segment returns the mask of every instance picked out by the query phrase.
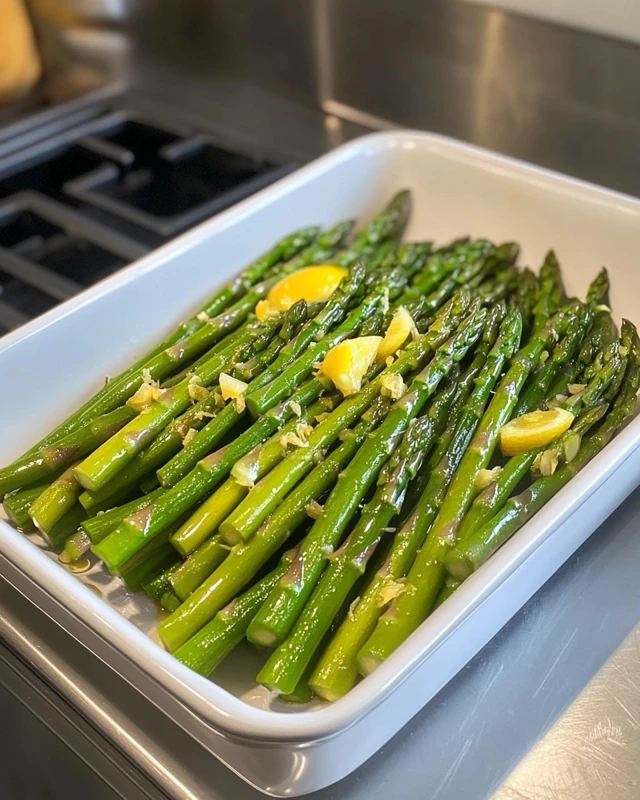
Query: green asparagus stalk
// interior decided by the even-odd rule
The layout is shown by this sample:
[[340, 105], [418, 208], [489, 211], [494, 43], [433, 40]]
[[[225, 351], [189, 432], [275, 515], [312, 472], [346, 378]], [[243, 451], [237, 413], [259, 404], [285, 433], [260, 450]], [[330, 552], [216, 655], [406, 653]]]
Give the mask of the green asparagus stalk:
[[299, 425], [311, 425], [316, 417], [325, 410], [322, 403], [317, 402], [304, 409], [285, 424], [281, 430], [265, 443], [259, 445], [235, 464], [231, 471], [231, 475], [193, 514], [171, 539], [172, 544], [182, 556], [188, 556], [217, 530], [218, 526], [237, 506], [248, 493], [250, 488], [282, 460], [285, 455], [282, 444], [282, 437], [295, 432]]
[[346, 469], [340, 482], [328, 498], [322, 515], [316, 522], [301, 547], [300, 553], [251, 623], [247, 635], [252, 642], [270, 646], [282, 642], [291, 629], [321, 574], [328, 554], [334, 550], [351, 518], [402, 434], [453, 367], [454, 363], [460, 361], [475, 344], [482, 332], [487, 311], [472, 305], [470, 315], [463, 320], [455, 334], [437, 350], [432, 360], [413, 381], [408, 392], [396, 402], [378, 429], [365, 443]]
[[47, 541], [51, 542], [48, 535], [56, 524], [75, 504], [80, 493], [81, 489], [74, 477], [72, 467], [70, 467], [57, 478], [33, 503], [28, 512], [36, 527]]
[[607, 270], [603, 267], [591, 284], [588, 289], [586, 299], [587, 304], [595, 308], [600, 305], [609, 303], [610, 282]]
[[510, 499], [502, 510], [469, 537], [454, 547], [447, 555], [444, 562], [448, 573], [458, 580], [463, 580], [476, 570], [501, 546], [512, 536], [592, 459], [607, 445], [617, 430], [637, 414], [637, 393], [640, 382], [640, 350], [635, 348], [624, 380], [622, 390], [611, 411], [599, 428], [584, 441], [576, 457], [552, 475], [540, 478], [521, 494]]
[[220, 409], [218, 405], [219, 397], [216, 392], [210, 392], [207, 397], [196, 403], [183, 414], [169, 424], [153, 441], [147, 448], [142, 451], [125, 467], [99, 491], [84, 491], [79, 498], [81, 503], [88, 511], [108, 501], [132, 487], [140, 485], [161, 466], [162, 466], [183, 447], [184, 438], [192, 428], [198, 432]]
[[581, 363], [588, 365], [592, 363], [597, 353], [617, 339], [618, 335], [617, 328], [609, 310], [602, 309], [596, 311], [593, 323], [588, 336], [580, 349], [579, 359]]
[[527, 341], [533, 324], [534, 316], [534, 310], [538, 289], [538, 281], [536, 276], [529, 268], [525, 268], [520, 274], [517, 284], [516, 293], [514, 299], [520, 309], [523, 320], [523, 341]]
[[[369, 434], [387, 413], [390, 403], [388, 398], [379, 397], [353, 429], [347, 431], [341, 444], [316, 466], [310, 474], [288, 495], [250, 541], [236, 545], [224, 561], [193, 593], [178, 611], [159, 626], [159, 634], [169, 650], [173, 651], [193, 635], [251, 581], [257, 573], [307, 518], [312, 508], [318, 511], [318, 502], [331, 487]], [[192, 562], [192, 569], [198, 569], [201, 560], [197, 550], [185, 563]]]
[[93, 544], [99, 543], [128, 516], [142, 510], [155, 502], [164, 494], [166, 490], [159, 488], [154, 491], [120, 506], [115, 507], [98, 515], [86, 520], [81, 527]]
[[395, 195], [389, 203], [356, 237], [350, 249], [337, 259], [339, 265], [349, 267], [362, 257], [369, 255], [372, 249], [380, 245], [386, 240], [400, 238], [411, 214], [412, 202], [411, 191], [403, 190]]
[[279, 333], [274, 337], [266, 348], [235, 368], [233, 374], [238, 379], [249, 383], [271, 365], [285, 345], [296, 337], [301, 330], [304, 323], [309, 319], [316, 317], [322, 309], [323, 304], [307, 304], [303, 299], [292, 305], [284, 315], [284, 321]]
[[208, 677], [221, 662], [242, 640], [251, 619], [280, 577], [285, 573], [296, 554], [296, 548], [284, 553], [277, 567], [243, 594], [233, 600], [197, 633], [179, 648], [174, 654], [177, 659], [199, 674]]
[[481, 239], [471, 243], [463, 243], [451, 249], [437, 252], [427, 260], [425, 267], [414, 277], [411, 285], [396, 302], [396, 305], [401, 305], [434, 291], [448, 279], [473, 265], [482, 266], [488, 257], [495, 252], [494, 246], [486, 240]]
[[171, 577], [180, 566], [180, 562], [178, 556], [174, 552], [172, 561], [165, 567], [152, 576], [142, 582], [141, 587], [146, 594], [159, 605], [163, 596], [167, 591], [172, 591]]
[[86, 520], [86, 511], [76, 502], [51, 529], [44, 537], [52, 549], [58, 551], [62, 549], [67, 539], [78, 530], [79, 526]]
[[286, 639], [271, 656], [260, 671], [257, 680], [271, 690], [287, 695], [293, 693], [312, 661], [313, 657], [357, 581], [362, 577], [372, 556], [393, 518], [400, 512], [408, 482], [414, 477], [446, 423], [446, 416], [455, 393], [456, 383], [452, 380], [434, 400], [428, 413], [410, 424], [401, 443], [381, 472], [383, 482], [363, 510], [357, 524], [330, 561], [322, 577]]
[[332, 334], [325, 336], [313, 346], [309, 347], [302, 357], [296, 360], [277, 377], [268, 384], [255, 391], [248, 391], [246, 397], [247, 407], [254, 418], [258, 417], [267, 410], [290, 394], [291, 390], [312, 372], [314, 364], [321, 362], [330, 349], [356, 332], [364, 320], [380, 308], [384, 294], [380, 291], [376, 291], [356, 309], [350, 313], [344, 323], [337, 328]]
[[22, 488], [36, 481], [42, 481], [53, 476], [74, 461], [91, 452], [136, 416], [136, 411], [127, 407], [122, 407], [101, 416], [79, 428], [74, 432], [59, 440], [55, 444], [42, 448], [25, 458], [0, 471], [0, 496], [16, 489]]
[[231, 549], [219, 535], [213, 535], [207, 540], [184, 561], [172, 577], [172, 587], [178, 597], [184, 601], [208, 578], [227, 557]]
[[571, 361], [579, 349], [592, 320], [592, 312], [586, 307], [570, 312], [565, 336], [564, 336], [538, 373], [532, 378], [531, 384], [524, 392], [514, 411], [514, 416], [519, 416], [532, 411], [539, 407], [544, 398], [549, 396], [549, 390], [563, 366]]
[[440, 591], [434, 603], [434, 610], [444, 603], [457, 589], [461, 584], [462, 582], [455, 579], [448, 575], [447, 575]]
[[[162, 546], [146, 555], [144, 559], [136, 560], [132, 561], [131, 564], [125, 565], [121, 571], [120, 576], [128, 588], [135, 591], [141, 588], [145, 582], [149, 580], [175, 563], [178, 557], [174, 550], [168, 543], [164, 543]], [[158, 598], [158, 602], [161, 606], [164, 593]]]
[[[64, 543], [64, 554], [70, 562], [74, 562], [80, 559], [91, 548], [91, 541], [87, 535], [83, 530], [76, 530], [72, 535], [68, 537]], [[86, 510], [85, 515], [86, 518]]]
[[560, 267], [554, 252], [552, 250], [547, 253], [539, 274], [539, 288], [533, 312], [533, 335], [545, 327], [551, 317], [560, 307], [565, 298], [565, 294], [560, 271]]
[[4, 510], [9, 520], [15, 527], [24, 532], [29, 532], [35, 529], [33, 522], [28, 512], [33, 503], [44, 491], [50, 484], [50, 482], [43, 482], [25, 489], [15, 491], [5, 496], [3, 503]]
[[402, 375], [421, 367], [436, 348], [444, 343], [461, 320], [469, 305], [469, 294], [463, 291], [445, 306], [430, 331], [414, 342], [401, 357], [383, 371], [382, 375], [369, 383], [357, 394], [346, 399], [324, 422], [319, 425], [309, 439], [308, 447], [293, 454], [269, 474], [220, 526], [220, 532], [228, 543], [235, 544], [241, 540], [248, 540], [291, 488], [313, 467], [313, 460], [318, 453], [333, 443], [340, 432], [350, 426], [376, 398], [382, 386], [381, 381], [383, 375]]
[[375, 631], [358, 656], [359, 669], [365, 674], [374, 669], [409, 636], [428, 614], [440, 589], [444, 575], [443, 560], [456, 538], [462, 521], [473, 497], [475, 478], [479, 469], [487, 466], [500, 429], [510, 416], [524, 381], [533, 369], [542, 350], [553, 337], [561, 317], [561, 313], [550, 320], [547, 326], [532, 338], [528, 344], [518, 353], [487, 411], [470, 447], [465, 454], [426, 541], [417, 555], [407, 579], [408, 590], [395, 601], [379, 621]]

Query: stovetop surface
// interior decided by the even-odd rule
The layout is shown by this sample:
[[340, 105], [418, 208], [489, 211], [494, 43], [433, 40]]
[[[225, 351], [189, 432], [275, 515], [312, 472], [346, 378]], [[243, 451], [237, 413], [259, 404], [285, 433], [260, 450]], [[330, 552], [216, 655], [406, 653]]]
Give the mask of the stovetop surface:
[[[141, 112], [129, 106], [124, 97], [113, 97], [107, 102], [79, 101], [74, 114], [61, 114], [59, 119], [45, 111], [46, 131], [36, 142], [37, 125], [15, 127], [15, 135], [0, 140], [0, 335], [14, 329], [115, 272], [170, 239], [268, 185], [296, 166], [253, 148], [226, 142], [211, 132], [170, 119], [161, 111]], [[29, 146], [18, 147], [23, 139]]]

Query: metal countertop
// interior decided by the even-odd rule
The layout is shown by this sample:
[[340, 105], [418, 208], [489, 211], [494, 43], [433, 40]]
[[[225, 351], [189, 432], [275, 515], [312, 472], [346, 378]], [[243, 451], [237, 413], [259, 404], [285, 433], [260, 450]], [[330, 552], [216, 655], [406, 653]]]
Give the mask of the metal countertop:
[[[333, 787], [310, 796], [314, 800], [374, 800], [392, 795], [399, 800], [623, 800], [640, 797], [640, 582], [637, 577], [640, 560], [640, 493], [638, 489], [465, 669], [383, 749], [358, 771]], [[0, 796], [15, 800], [77, 796], [103, 797], [250, 800], [261, 797], [198, 746], [122, 680], [4, 583], [0, 587], [0, 714], [6, 730], [0, 757]], [[139, 76], [138, 91], [170, 104], [179, 102], [185, 113], [202, 116], [205, 96], [216, 111], [215, 124], [305, 160], [366, 130], [366, 117], [361, 126], [306, 109], [255, 87], [220, 86], [214, 93], [208, 85], [190, 81], [188, 91], [157, 71]], [[615, 118], [605, 108], [597, 124], [585, 127], [579, 155], [571, 140], [560, 142], [570, 120], [544, 119], [549, 130], [536, 151], [533, 133], [527, 143], [531, 160], [562, 168], [562, 150], [567, 151], [568, 172], [590, 178], [594, 169], [581, 171], [580, 154], [601, 153], [597, 174], [605, 185], [631, 190], [638, 183], [621, 151], [599, 149], [604, 131], [614, 123], [625, 137], [638, 128], [635, 120]], [[500, 131], [502, 151], [518, 155], [518, 141], [509, 139], [508, 127]], [[584, 123], [584, 107], [576, 111]], [[38, 757], [24, 756], [31, 748]]]

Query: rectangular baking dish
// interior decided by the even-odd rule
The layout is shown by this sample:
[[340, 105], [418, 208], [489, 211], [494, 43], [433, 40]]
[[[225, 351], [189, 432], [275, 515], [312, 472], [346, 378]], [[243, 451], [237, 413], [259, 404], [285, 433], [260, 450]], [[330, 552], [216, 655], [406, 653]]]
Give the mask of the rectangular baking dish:
[[[609, 267], [613, 283], [612, 302], [616, 316], [640, 320], [636, 300], [640, 286], [636, 263], [640, 245], [640, 201], [437, 136], [412, 131], [374, 134], [347, 144], [185, 235], [0, 341], [0, 464], [11, 460], [82, 402], [107, 376], [118, 372], [190, 312], [220, 284], [286, 232], [311, 223], [328, 225], [344, 217], [370, 218], [399, 188], [411, 187], [415, 206], [406, 238], [446, 240], [465, 234], [521, 242], [521, 262], [537, 267], [547, 249], [553, 245], [561, 261], [569, 293], [583, 296], [589, 281], [604, 263]], [[78, 579], [59, 565], [47, 551], [0, 520], [0, 573], [50, 616], [166, 713], [168, 725], [178, 724], [250, 784], [274, 797], [298, 796], [325, 787], [350, 773], [385, 743], [466, 664], [631, 492], [640, 479], [640, 419], [635, 420], [522, 530], [454, 594], [386, 663], [334, 706], [287, 708], [253, 683], [261, 655], [240, 647], [209, 681], [189, 671], [160, 648], [152, 637], [156, 614], [146, 599], [127, 592], [97, 566]]]

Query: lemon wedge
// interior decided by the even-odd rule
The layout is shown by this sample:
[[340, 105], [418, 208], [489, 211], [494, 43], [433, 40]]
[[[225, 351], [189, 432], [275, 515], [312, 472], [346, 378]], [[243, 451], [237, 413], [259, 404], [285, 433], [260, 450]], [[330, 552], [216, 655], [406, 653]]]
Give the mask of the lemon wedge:
[[536, 411], [522, 415], [506, 424], [500, 431], [500, 442], [502, 453], [507, 456], [517, 455], [549, 444], [570, 428], [575, 418], [573, 414], [565, 409], [557, 407], [544, 411]]
[[383, 338], [379, 336], [366, 336], [344, 341], [335, 346], [328, 352], [323, 361], [321, 370], [334, 384], [339, 391], [346, 397], [359, 391], [364, 376], [376, 357], [377, 352]]
[[410, 313], [403, 306], [396, 310], [388, 327], [377, 354], [378, 360], [383, 361], [388, 357], [394, 355], [397, 351], [405, 342], [409, 336], [416, 328], [415, 323]]
[[268, 318], [288, 309], [302, 298], [308, 302], [326, 302], [348, 272], [345, 268], [332, 265], [319, 265], [302, 269], [284, 278], [272, 287], [268, 293], [266, 299], [259, 302], [256, 307], [256, 315], [259, 321], [263, 321]]

